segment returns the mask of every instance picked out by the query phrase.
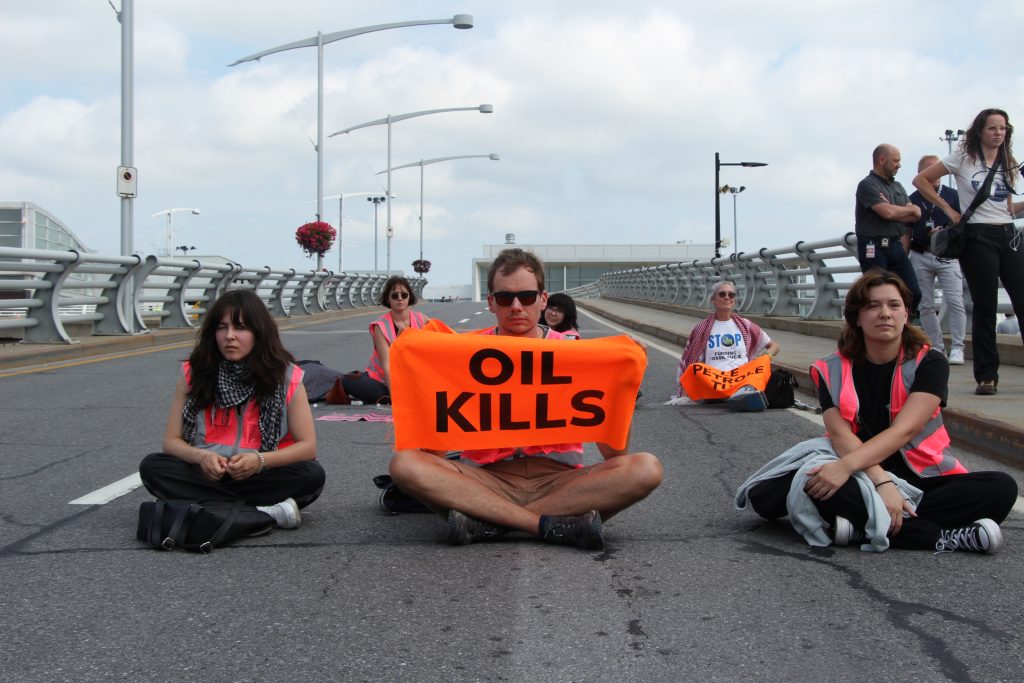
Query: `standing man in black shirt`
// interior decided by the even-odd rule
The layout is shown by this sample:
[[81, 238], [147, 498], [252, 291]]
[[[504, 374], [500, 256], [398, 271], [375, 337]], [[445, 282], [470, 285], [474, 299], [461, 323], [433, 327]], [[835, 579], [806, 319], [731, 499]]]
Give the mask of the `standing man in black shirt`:
[[872, 153], [873, 168], [857, 186], [855, 207], [855, 230], [858, 242], [858, 259], [863, 273], [872, 268], [880, 268], [894, 273], [906, 283], [913, 295], [913, 312], [917, 311], [921, 296], [918, 282], [908, 255], [909, 239], [906, 224], [918, 221], [921, 216], [920, 208], [910, 203], [905, 188], [894, 178], [901, 165], [901, 154], [897, 148], [889, 144], [880, 144]]

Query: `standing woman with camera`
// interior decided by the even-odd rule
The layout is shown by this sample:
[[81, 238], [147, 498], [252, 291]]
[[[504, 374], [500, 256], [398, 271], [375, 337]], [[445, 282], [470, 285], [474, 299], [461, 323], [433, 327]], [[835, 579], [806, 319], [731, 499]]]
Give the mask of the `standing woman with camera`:
[[394, 276], [385, 281], [380, 304], [390, 310], [371, 323], [369, 329], [373, 345], [373, 351], [367, 369], [361, 373], [352, 373], [342, 378], [342, 385], [349, 397], [367, 403], [377, 403], [390, 402], [390, 347], [401, 332], [408, 328], [422, 328], [429, 319], [424, 314], [410, 310], [418, 301], [408, 280], [400, 276]]
[[1024, 235], [1013, 223], [1015, 215], [1024, 210], [1024, 202], [1013, 203], [1014, 188], [1021, 174], [1012, 150], [1013, 129], [1004, 110], [987, 108], [977, 115], [959, 145], [958, 151], [927, 168], [914, 178], [913, 184], [925, 199], [940, 208], [955, 225], [962, 217], [934, 190], [933, 183], [947, 174], [954, 174], [961, 207], [969, 207], [991, 171], [995, 168], [989, 194], [970, 217], [966, 227], [966, 246], [960, 262], [973, 299], [972, 331], [974, 375], [977, 383], [975, 393], [979, 395], [997, 394], [999, 360], [995, 332], [998, 289], [1001, 280], [1017, 316], [1024, 314]]

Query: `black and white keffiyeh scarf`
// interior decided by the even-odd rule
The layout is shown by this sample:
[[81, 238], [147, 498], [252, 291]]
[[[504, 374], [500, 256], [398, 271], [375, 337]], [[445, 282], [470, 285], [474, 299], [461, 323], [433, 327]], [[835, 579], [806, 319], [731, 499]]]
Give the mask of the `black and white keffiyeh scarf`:
[[[251, 397], [254, 389], [247, 364], [224, 360], [219, 364], [215, 396], [215, 407], [226, 409], [234, 407], [240, 409]], [[269, 452], [277, 449], [281, 427], [281, 418], [285, 403], [285, 387], [282, 383], [273, 394], [259, 401], [259, 426], [261, 441], [260, 452]], [[191, 443], [196, 433], [198, 411], [194, 397], [187, 396], [184, 404], [182, 418], [182, 436], [185, 441]]]

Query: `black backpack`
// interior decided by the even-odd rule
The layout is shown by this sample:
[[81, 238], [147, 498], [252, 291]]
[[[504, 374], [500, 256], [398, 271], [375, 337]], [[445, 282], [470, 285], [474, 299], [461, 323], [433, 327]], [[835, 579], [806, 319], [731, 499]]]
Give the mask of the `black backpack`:
[[789, 371], [783, 368], [772, 368], [771, 373], [764, 390], [767, 400], [769, 409], [782, 409], [794, 406], [795, 402], [795, 388], [799, 387], [795, 376]]
[[237, 539], [268, 532], [275, 526], [271, 516], [241, 502], [212, 501], [158, 500], [143, 502], [140, 506], [136, 538], [154, 549], [167, 550], [178, 548], [190, 551], [208, 553], [215, 548], [224, 546]]

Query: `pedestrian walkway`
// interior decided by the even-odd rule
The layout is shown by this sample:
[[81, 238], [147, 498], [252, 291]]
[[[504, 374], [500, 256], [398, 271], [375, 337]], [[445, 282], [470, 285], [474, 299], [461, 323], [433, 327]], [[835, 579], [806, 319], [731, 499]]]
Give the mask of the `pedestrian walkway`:
[[[1024, 464], [1024, 367], [1004, 363], [1000, 369], [999, 394], [991, 397], [976, 396], [972, 367], [969, 358], [965, 365], [951, 367], [947, 406], [943, 412], [947, 428], [955, 444], [1017, 466]], [[810, 393], [811, 384], [808, 369], [814, 361], [834, 351], [842, 323], [837, 321], [802, 321], [798, 319], [749, 316], [767, 330], [769, 335], [780, 344], [781, 350], [774, 363], [796, 374], [802, 391]], [[649, 305], [639, 302], [602, 298], [576, 301], [579, 306], [623, 325], [683, 347], [692, 328], [707, 315], [707, 311], [665, 304]], [[1021, 341], [1002, 336], [1000, 340], [1000, 355], [1021, 354]]]

